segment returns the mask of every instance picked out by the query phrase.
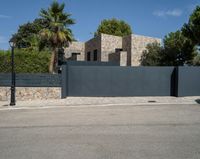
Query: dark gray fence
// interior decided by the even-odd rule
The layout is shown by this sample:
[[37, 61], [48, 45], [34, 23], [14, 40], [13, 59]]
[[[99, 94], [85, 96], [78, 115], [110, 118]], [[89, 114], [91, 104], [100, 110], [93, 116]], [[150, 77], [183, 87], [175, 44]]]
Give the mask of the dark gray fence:
[[178, 70], [178, 95], [179, 97], [184, 96], [200, 96], [200, 67], [179, 67]]
[[[45, 74], [16, 74], [16, 86], [19, 87], [61, 87], [61, 75]], [[0, 87], [4, 87], [12, 85], [11, 84], [11, 74], [0, 73]]]
[[[64, 98], [68, 96], [136, 96], [178, 96], [176, 97], [185, 96], [200, 96], [200, 67], [121, 67], [114, 63], [88, 62], [67, 62], [62, 68], [62, 75], [42, 74], [16, 74], [16, 87], [62, 87], [62, 97]], [[11, 85], [11, 74], [0, 73], [0, 87], [6, 87]]]
[[67, 96], [127, 96], [167, 96], [174, 95], [175, 91], [173, 85], [175, 84], [175, 80], [173, 75], [174, 71], [174, 67], [130, 67], [108, 66], [101, 67], [99, 66], [73, 66], [67, 65], [69, 66], [63, 66], [63, 74], [62, 78], [63, 83], [62, 94], [63, 98]]
[[67, 61], [63, 63], [65, 64], [63, 65], [74, 66], [119, 66], [119, 63], [117, 62], [105, 62], [91, 61]]

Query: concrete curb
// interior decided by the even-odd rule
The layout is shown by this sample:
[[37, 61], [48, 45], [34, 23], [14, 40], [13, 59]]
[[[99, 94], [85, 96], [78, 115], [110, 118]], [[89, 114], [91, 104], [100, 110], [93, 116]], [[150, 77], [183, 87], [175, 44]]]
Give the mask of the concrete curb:
[[166, 103], [149, 104], [141, 103], [137, 103], [139, 104], [112, 104], [96, 105], [74, 105], [58, 106], [60, 105], [56, 106], [37, 106], [25, 107], [21, 106], [11, 107], [0, 108], [0, 111], [17, 110], [29, 110], [42, 109], [46, 109], [63, 108], [88, 108], [103, 107], [107, 107], [120, 106], [129, 107], [127, 106], [139, 107], [137, 106], [141, 107], [156, 106], [162, 106], [177, 105], [183, 106], [184, 105], [198, 105], [197, 103], [193, 104], [195, 103], [187, 103], [183, 104], [171, 103], [172, 104]]
[[139, 106], [160, 105], [173, 105], [171, 104], [184, 105], [186, 104], [191, 105], [198, 104], [200, 100], [200, 97], [184, 97], [180, 98], [172, 97], [68, 97], [70, 98], [56, 100], [52, 100], [24, 101], [19, 101], [15, 107], [9, 107], [9, 103], [8, 101], [2, 102], [0, 102], [0, 109], [12, 109], [39, 108], [60, 107], [80, 107], [109, 106], [123, 105], [132, 106]]

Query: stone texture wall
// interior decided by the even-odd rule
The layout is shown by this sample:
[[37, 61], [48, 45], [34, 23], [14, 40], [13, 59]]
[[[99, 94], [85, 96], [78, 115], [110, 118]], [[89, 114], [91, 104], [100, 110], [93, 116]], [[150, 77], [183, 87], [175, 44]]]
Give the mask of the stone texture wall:
[[120, 54], [120, 66], [127, 66], [127, 52], [125, 51], [121, 51]]
[[90, 53], [90, 58], [93, 62], [93, 57], [94, 59], [93, 54], [94, 50], [97, 50], [98, 55], [97, 56], [97, 61], [101, 61], [101, 36], [98, 36], [90, 40], [85, 43], [85, 61], [87, 61], [87, 55], [89, 51]]
[[161, 39], [144, 36], [136, 35], [131, 35], [121, 38], [123, 37], [114, 36], [105, 34], [101, 34], [101, 35], [94, 38], [90, 40], [85, 43], [77, 42], [73, 42], [69, 47], [65, 49], [65, 56], [70, 59], [71, 55], [71, 53], [81, 53], [81, 54], [77, 56], [77, 61], [87, 61], [88, 52], [90, 52], [90, 58], [92, 62], [94, 58], [94, 51], [97, 50], [97, 61], [99, 61], [106, 62], [110, 60], [113, 61], [115, 57], [116, 63], [117, 62], [121, 63], [120, 62], [120, 57], [116, 55], [116, 56], [113, 54], [116, 53], [116, 49], [121, 49], [126, 52], [127, 52], [127, 61], [126, 65], [129, 66], [139, 66], [140, 64], [140, 60], [143, 52], [146, 48], [147, 44], [155, 42], [161, 43]]
[[[17, 101], [32, 100], [37, 100], [44, 99], [42, 100], [51, 99], [61, 99], [61, 88], [59, 87], [17, 87], [16, 90], [16, 99]], [[9, 101], [10, 99], [10, 87], [0, 87], [0, 101]]]
[[109, 61], [109, 54], [115, 53], [116, 51], [116, 49], [122, 49], [122, 37], [114, 36], [105, 34], [101, 34], [101, 61], [105, 62], [108, 61]]
[[72, 55], [72, 53], [79, 53], [81, 54], [77, 56], [77, 60], [80, 61], [84, 61], [85, 59], [85, 43], [81, 42], [73, 42], [68, 46], [70, 47], [65, 48], [65, 57], [66, 59], [70, 59]]
[[141, 64], [140, 61], [143, 51], [147, 48], [146, 47], [149, 43], [153, 43], [156, 42], [161, 43], [161, 39], [155, 38], [144, 36], [136, 35], [132, 35], [131, 38], [131, 66], [139, 66]]
[[131, 39], [132, 41], [132, 35], [128, 35], [130, 36], [127, 36], [123, 38], [122, 47], [123, 51], [126, 51], [127, 53], [127, 66], [131, 66], [131, 62], [132, 50], [131, 49], [132, 43]]

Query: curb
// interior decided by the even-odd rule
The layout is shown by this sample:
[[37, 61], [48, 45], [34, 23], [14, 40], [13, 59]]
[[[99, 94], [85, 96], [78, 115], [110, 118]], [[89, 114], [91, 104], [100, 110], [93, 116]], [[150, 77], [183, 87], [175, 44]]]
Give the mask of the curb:
[[87, 108], [104, 107], [121, 106], [125, 106], [123, 107], [130, 106], [141, 106], [145, 107], [152, 106], [161, 106], [178, 105], [199, 105], [198, 103], [192, 102], [185, 102], [183, 103], [117, 103], [113, 104], [109, 103], [101, 104], [74, 104], [68, 105], [70, 104], [62, 105], [55, 105], [39, 106], [33, 106], [35, 105], [29, 106], [22, 106], [18, 105], [13, 107], [7, 106], [1, 107], [0, 105], [0, 111], [13, 110], [27, 110], [42, 109], [65, 108]]

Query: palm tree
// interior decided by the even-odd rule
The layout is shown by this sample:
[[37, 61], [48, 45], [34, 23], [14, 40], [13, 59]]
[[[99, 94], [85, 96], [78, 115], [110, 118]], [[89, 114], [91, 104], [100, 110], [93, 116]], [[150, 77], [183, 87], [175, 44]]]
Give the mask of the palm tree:
[[65, 5], [64, 3], [60, 4], [56, 1], [53, 1], [53, 2], [47, 10], [43, 9], [41, 9], [40, 14], [40, 16], [44, 19], [48, 21], [49, 25], [48, 27], [43, 29], [40, 31], [40, 35], [41, 39], [46, 40], [48, 41], [51, 47], [52, 51], [51, 59], [49, 67], [49, 72], [54, 73], [55, 73], [55, 64], [57, 63], [57, 59], [56, 57], [58, 48], [60, 48], [68, 45], [68, 43], [72, 42], [73, 38], [72, 32], [69, 28], [70, 25], [75, 24], [74, 20], [69, 17], [72, 15], [64, 12]]

